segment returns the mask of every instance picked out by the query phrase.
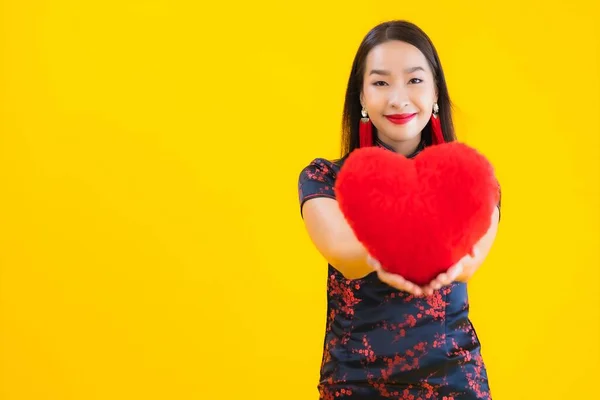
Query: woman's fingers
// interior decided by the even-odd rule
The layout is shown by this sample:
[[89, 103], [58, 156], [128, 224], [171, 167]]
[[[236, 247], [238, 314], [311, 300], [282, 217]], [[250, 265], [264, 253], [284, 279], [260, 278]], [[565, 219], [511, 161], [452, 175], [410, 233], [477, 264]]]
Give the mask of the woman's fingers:
[[397, 274], [387, 272], [382, 269], [380, 265], [379, 265], [376, 270], [379, 278], [381, 281], [398, 290], [404, 291], [412, 294], [416, 296], [421, 296], [423, 293], [422, 289], [417, 285], [413, 283], [408, 281], [401, 276]]
[[416, 296], [431, 295], [437, 290], [452, 283], [463, 273], [465, 266], [465, 262], [472, 258], [477, 258], [479, 250], [474, 246], [471, 254], [467, 255], [445, 272], [440, 274], [431, 282], [426, 287], [421, 287], [407, 280], [403, 277], [397, 274], [391, 273], [384, 270], [378, 260], [374, 259], [371, 255], [367, 255], [367, 262], [377, 273], [380, 280], [385, 283], [399, 290], [408, 292]]

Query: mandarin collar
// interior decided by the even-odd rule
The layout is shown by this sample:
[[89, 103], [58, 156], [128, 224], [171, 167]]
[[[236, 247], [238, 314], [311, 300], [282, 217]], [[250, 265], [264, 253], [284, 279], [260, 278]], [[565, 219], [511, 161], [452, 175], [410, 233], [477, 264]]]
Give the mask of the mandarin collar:
[[[425, 148], [425, 144], [423, 139], [422, 138], [416, 150], [412, 153], [406, 156], [408, 158], [412, 158], [416, 156]], [[395, 152], [395, 150], [391, 147], [385, 143], [383, 142], [378, 138], [376, 138], [375, 143], [376, 146]]]

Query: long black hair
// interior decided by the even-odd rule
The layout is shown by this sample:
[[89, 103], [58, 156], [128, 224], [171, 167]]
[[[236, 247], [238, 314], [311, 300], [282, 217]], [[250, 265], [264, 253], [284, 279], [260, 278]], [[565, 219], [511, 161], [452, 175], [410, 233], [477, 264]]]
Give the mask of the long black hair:
[[[413, 23], [401, 20], [393, 20], [376, 25], [364, 38], [358, 49], [353, 62], [346, 92], [342, 124], [342, 141], [341, 146], [342, 156], [346, 155], [359, 147], [359, 123], [362, 107], [360, 101], [360, 96], [363, 85], [363, 79], [367, 56], [372, 49], [378, 45], [393, 40], [399, 40], [413, 45], [423, 53], [431, 68], [437, 89], [440, 122], [445, 141], [448, 142], [456, 140], [452, 118], [451, 103], [442, 67], [435, 47], [426, 33]], [[423, 131], [423, 139], [427, 146], [431, 144], [432, 137], [431, 132], [431, 125], [429, 121]], [[373, 135], [377, 133], [376, 127], [373, 127]]]

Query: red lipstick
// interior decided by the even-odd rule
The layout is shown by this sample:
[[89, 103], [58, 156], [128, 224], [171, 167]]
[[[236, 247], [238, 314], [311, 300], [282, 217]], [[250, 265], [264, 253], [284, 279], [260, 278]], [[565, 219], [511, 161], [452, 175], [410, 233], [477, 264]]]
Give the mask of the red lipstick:
[[417, 114], [415, 113], [403, 113], [405, 114], [400, 114], [386, 115], [385, 117], [391, 122], [395, 124], [405, 124], [412, 120]]

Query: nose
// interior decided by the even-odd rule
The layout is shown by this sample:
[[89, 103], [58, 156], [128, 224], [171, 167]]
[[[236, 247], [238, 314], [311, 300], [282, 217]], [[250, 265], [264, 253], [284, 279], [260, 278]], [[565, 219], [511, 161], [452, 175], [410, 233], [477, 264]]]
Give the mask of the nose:
[[392, 107], [403, 108], [409, 104], [408, 92], [405, 87], [396, 87], [390, 91], [389, 102]]

